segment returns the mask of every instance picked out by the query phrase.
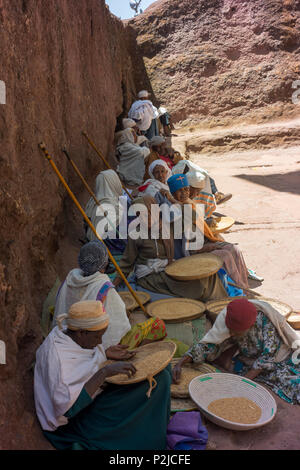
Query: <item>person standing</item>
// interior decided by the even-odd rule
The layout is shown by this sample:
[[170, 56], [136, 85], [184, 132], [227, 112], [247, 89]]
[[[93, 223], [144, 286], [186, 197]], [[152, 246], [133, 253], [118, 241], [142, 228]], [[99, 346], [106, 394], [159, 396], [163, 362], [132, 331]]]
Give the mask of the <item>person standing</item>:
[[146, 136], [150, 140], [154, 136], [159, 135], [159, 132], [157, 123], [157, 119], [159, 116], [158, 110], [149, 99], [150, 95], [148, 91], [143, 90], [138, 93], [138, 100], [133, 103], [128, 113], [128, 117], [136, 122], [142, 134]]

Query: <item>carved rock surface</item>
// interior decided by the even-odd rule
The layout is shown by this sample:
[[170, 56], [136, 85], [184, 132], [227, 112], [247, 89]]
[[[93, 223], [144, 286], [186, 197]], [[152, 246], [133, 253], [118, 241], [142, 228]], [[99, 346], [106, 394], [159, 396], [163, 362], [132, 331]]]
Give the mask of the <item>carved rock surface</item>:
[[195, 120], [209, 125], [224, 124], [231, 124], [232, 120], [260, 121], [297, 114], [300, 108], [292, 103], [293, 81], [299, 79], [300, 65], [300, 0], [160, 0], [151, 5], [143, 14], [129, 21], [138, 34], [138, 41], [157, 102], [166, 106], [172, 113], [173, 121]]

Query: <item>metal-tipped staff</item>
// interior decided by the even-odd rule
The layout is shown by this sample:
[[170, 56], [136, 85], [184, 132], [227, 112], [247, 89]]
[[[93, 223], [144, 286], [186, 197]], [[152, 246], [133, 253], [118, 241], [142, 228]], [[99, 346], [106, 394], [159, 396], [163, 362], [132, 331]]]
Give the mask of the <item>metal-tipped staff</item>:
[[[82, 131], [82, 134], [87, 140], [91, 146], [93, 148], [100, 158], [104, 163], [108, 169], [112, 169], [112, 168], [105, 158], [88, 136], [86, 132]], [[130, 198], [132, 200], [134, 199], [130, 193], [128, 191], [122, 182], [121, 183], [122, 187]]]
[[[54, 170], [60, 180], [78, 209], [85, 220], [97, 238], [103, 243], [104, 243], [100, 236], [98, 234], [95, 228], [86, 214], [82, 208], [74, 194], [72, 192], [67, 183], [59, 171], [48, 152], [44, 143], [40, 143], [39, 147], [42, 151]], [[113, 257], [108, 248], [107, 249], [108, 255], [113, 264], [120, 276], [122, 278], [133, 297], [145, 314], [147, 314], [145, 309], [140, 300], [128, 282], [125, 276]]]

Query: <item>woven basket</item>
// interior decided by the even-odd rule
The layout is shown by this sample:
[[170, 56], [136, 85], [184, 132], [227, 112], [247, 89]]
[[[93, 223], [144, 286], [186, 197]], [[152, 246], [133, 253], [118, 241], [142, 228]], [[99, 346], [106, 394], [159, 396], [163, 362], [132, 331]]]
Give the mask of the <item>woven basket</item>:
[[203, 253], [182, 258], [174, 262], [167, 266], [165, 270], [166, 274], [174, 279], [179, 280], [184, 280], [184, 281], [200, 279], [209, 277], [218, 272], [222, 268], [223, 264], [223, 260], [218, 256], [214, 254], [210, 253]]
[[229, 217], [215, 217], [214, 219], [216, 223], [217, 224], [211, 227], [210, 227], [212, 232], [215, 233], [220, 233], [225, 232], [231, 228], [234, 225], [235, 221], [233, 218]]
[[297, 315], [295, 312], [291, 312], [293, 313], [288, 317], [288, 320], [287, 320], [291, 327], [295, 329], [296, 330], [300, 330], [300, 316], [299, 312]]
[[[171, 398], [189, 398], [189, 385], [192, 380], [196, 377], [209, 373], [214, 373], [217, 369], [210, 365], [204, 363], [198, 366], [189, 364], [185, 364], [182, 368], [181, 378], [179, 384], [171, 384]], [[172, 366], [176, 365], [180, 359], [176, 358], [171, 361]]]
[[[136, 374], [130, 378], [125, 374], [120, 374], [106, 378], [106, 382], [121, 385], [126, 385], [141, 382], [145, 380], [149, 380], [150, 387], [146, 395], [150, 397], [152, 389], [156, 388], [156, 383], [154, 376], [166, 368], [171, 361], [176, 351], [177, 345], [172, 342], [154, 342], [140, 347], [136, 349], [136, 355], [129, 362], [135, 366], [136, 370]], [[119, 362], [110, 360], [105, 362], [103, 366]]]
[[171, 398], [171, 412], [173, 413], [186, 411], [184, 412], [198, 410], [198, 408], [193, 401], [189, 398], [183, 398], [185, 399], [177, 398]]
[[[265, 388], [249, 379], [246, 379], [238, 375], [223, 373], [204, 374], [192, 380], [189, 386], [189, 392], [192, 399], [198, 406], [203, 413], [209, 420], [218, 425], [225, 428], [239, 431], [243, 431], [258, 428], [267, 424], [272, 421], [275, 416], [277, 409], [276, 402], [272, 396]], [[210, 403], [215, 400], [225, 398], [233, 398], [235, 397], [243, 397], [253, 401], [261, 408], [262, 412], [261, 416], [257, 422], [253, 424], [244, 424], [232, 422], [219, 417], [207, 410]]]
[[[225, 307], [231, 302], [236, 299], [244, 298], [242, 297], [232, 297], [221, 300], [217, 301], [206, 302], [206, 309], [208, 313], [208, 317], [209, 317], [211, 321], [215, 321], [218, 315], [223, 309]], [[292, 308], [288, 305], [277, 300], [263, 297], [260, 297], [256, 300], [267, 302], [274, 308], [282, 315], [286, 318], [288, 318], [292, 311]]]
[[205, 304], [201, 302], [192, 299], [178, 298], [172, 299], [164, 299], [153, 302], [149, 304], [146, 308], [148, 314], [152, 317], [157, 317], [164, 321], [168, 323], [181, 323], [187, 321], [196, 319], [202, 317], [204, 313], [205, 309]]
[[[121, 292], [118, 292], [118, 293], [125, 304], [126, 310], [130, 311], [134, 310], [139, 307], [139, 306], [136, 301], [132, 295], [129, 291], [125, 291]], [[151, 297], [148, 293], [141, 291], [134, 291], [137, 296], [142, 304], [143, 305], [150, 301]]]

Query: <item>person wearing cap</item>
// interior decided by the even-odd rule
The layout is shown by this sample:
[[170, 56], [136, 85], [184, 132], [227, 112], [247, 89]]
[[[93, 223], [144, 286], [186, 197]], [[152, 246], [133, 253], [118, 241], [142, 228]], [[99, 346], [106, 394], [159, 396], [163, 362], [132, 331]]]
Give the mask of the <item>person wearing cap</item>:
[[193, 162], [186, 160], [182, 160], [175, 165], [172, 170], [172, 175], [179, 174], [186, 174], [190, 187], [190, 199], [196, 202], [204, 205], [205, 209], [205, 219], [210, 218], [213, 214], [216, 209], [216, 203], [215, 198], [211, 191], [210, 179], [207, 171], [201, 168]]
[[[136, 369], [132, 363], [128, 362], [136, 354], [128, 352], [127, 347], [118, 345], [105, 350], [102, 344], [102, 338], [109, 324], [109, 317], [105, 311], [101, 302], [89, 300], [73, 304], [68, 313], [58, 317], [58, 325], [51, 332], [36, 352], [36, 361], [34, 373], [34, 397], [37, 416], [46, 437], [57, 450], [164, 450], [166, 446], [166, 433], [170, 412], [170, 389], [171, 375], [168, 367], [154, 377], [158, 385], [153, 390], [149, 399], [146, 394], [149, 388], [147, 381], [121, 386], [105, 383], [107, 378], [123, 373], [129, 377], [135, 376]], [[115, 361], [110, 364], [105, 364], [108, 359]], [[65, 329], [62, 322], [66, 322]]]
[[151, 152], [147, 147], [142, 147], [137, 144], [137, 136], [135, 132], [132, 128], [128, 128], [120, 132], [119, 131], [117, 138], [116, 155], [119, 161], [117, 170], [120, 177], [126, 186], [133, 187], [141, 185], [144, 179], [145, 167], [145, 160]]
[[291, 328], [284, 317], [266, 301], [241, 299], [236, 299], [229, 303], [219, 314], [211, 330], [203, 337], [201, 341], [190, 349], [173, 369], [173, 381], [179, 384], [182, 366], [186, 363], [193, 362], [197, 364], [205, 362], [216, 362], [217, 358], [220, 364], [230, 372], [234, 372], [261, 383], [270, 387], [272, 391], [289, 403], [300, 404], [300, 364], [293, 359], [295, 351], [299, 346], [300, 334]]
[[72, 304], [79, 301], [88, 300], [100, 300], [103, 304], [106, 311], [110, 319], [110, 323], [103, 337], [102, 341], [105, 348], [119, 344], [127, 345], [130, 349], [162, 339], [166, 336], [166, 329], [163, 321], [155, 317], [146, 320], [131, 327], [126, 311], [126, 307], [107, 274], [105, 274], [109, 259], [106, 247], [99, 240], [95, 240], [84, 245], [80, 250], [78, 258], [79, 269], [74, 269], [70, 271], [57, 296], [54, 315], [53, 326], [57, 325], [57, 318], [63, 313], [69, 310]]
[[158, 110], [149, 99], [150, 95], [148, 91], [143, 90], [138, 93], [138, 100], [133, 103], [128, 113], [128, 117], [134, 120], [137, 124], [142, 134], [146, 136], [150, 140], [154, 135], [159, 135], [158, 128], [156, 120], [159, 116]]
[[[224, 278], [227, 274], [238, 286], [238, 292], [235, 288], [231, 289], [224, 280], [228, 294], [232, 296], [242, 295], [241, 288], [248, 289], [248, 271], [242, 253], [237, 246], [227, 242], [219, 235], [213, 233], [210, 229], [203, 216], [201, 217], [194, 201], [190, 199], [190, 183], [187, 174], [175, 174], [170, 177], [167, 182], [171, 193], [178, 203], [182, 205], [189, 204], [192, 206], [192, 217], [190, 222], [194, 230], [200, 230], [204, 236], [204, 244], [202, 248], [198, 250], [190, 251], [190, 254], [206, 253], [210, 252], [222, 258], [225, 269], [219, 274]], [[191, 178], [198, 177], [194, 173]], [[203, 177], [199, 176], [200, 180]]]

